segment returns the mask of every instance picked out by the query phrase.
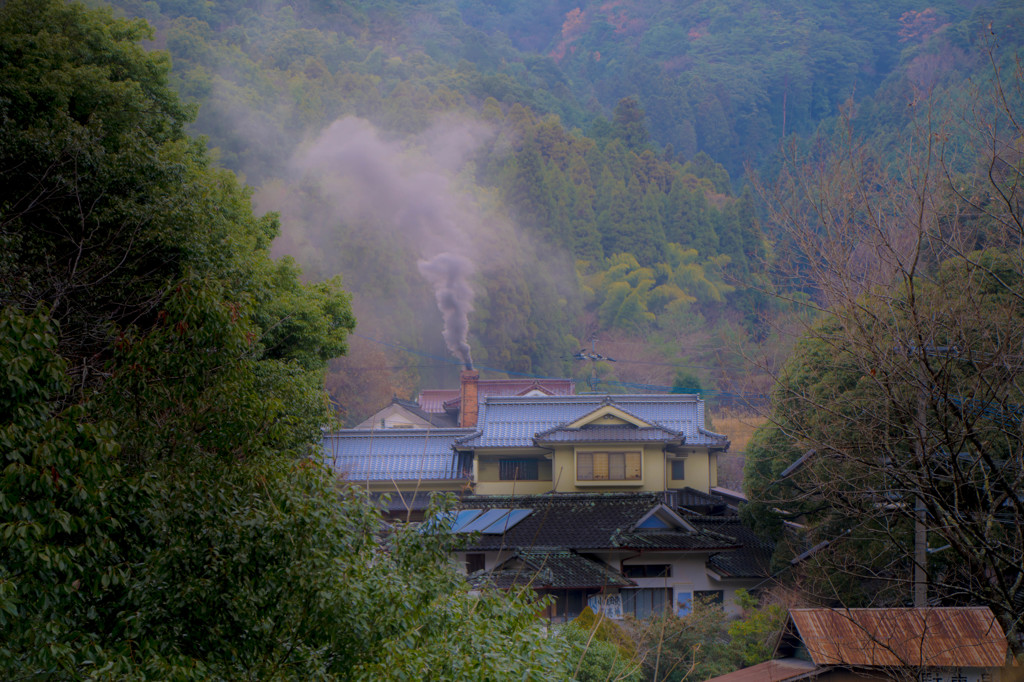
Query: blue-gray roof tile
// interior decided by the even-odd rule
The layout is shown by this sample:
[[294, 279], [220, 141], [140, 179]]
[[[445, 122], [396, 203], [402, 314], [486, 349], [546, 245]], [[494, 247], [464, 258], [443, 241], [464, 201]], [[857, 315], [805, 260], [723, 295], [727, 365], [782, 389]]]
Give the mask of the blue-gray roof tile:
[[729, 440], [724, 436], [704, 429], [704, 402], [696, 395], [654, 394], [650, 395], [620, 395], [612, 396], [590, 395], [529, 397], [488, 397], [482, 402], [476, 432], [459, 441], [459, 447], [529, 447], [534, 445], [534, 437], [538, 434], [565, 426], [605, 405], [612, 405], [652, 425], [683, 436], [686, 445], [726, 447]]
[[473, 433], [470, 429], [387, 429], [383, 430], [348, 430], [325, 434], [322, 442], [324, 462], [345, 478], [358, 481], [425, 480], [464, 480], [471, 477], [472, 466], [469, 458], [453, 451], [455, 440]]
[[535, 440], [539, 443], [582, 442], [648, 442], [661, 443], [669, 441], [679, 441], [681, 436], [660, 427], [636, 427], [632, 425], [620, 425], [604, 425], [586, 426], [582, 428], [570, 428], [560, 427], [538, 434]]

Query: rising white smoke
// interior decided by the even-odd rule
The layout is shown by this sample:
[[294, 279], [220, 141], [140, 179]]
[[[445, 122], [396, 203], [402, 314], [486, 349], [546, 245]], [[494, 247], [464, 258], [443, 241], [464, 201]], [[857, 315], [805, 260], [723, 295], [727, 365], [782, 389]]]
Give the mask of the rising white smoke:
[[411, 142], [385, 139], [368, 120], [349, 117], [335, 122], [293, 156], [290, 168], [305, 182], [313, 182], [321, 193], [330, 198], [340, 220], [354, 222], [371, 218], [397, 244], [412, 245], [419, 256], [417, 264], [420, 273], [434, 289], [436, 302], [443, 316], [445, 345], [467, 366], [472, 365], [468, 343], [468, 315], [473, 309], [472, 277], [481, 250], [479, 242], [489, 232], [472, 201], [454, 186], [453, 176], [464, 164], [467, 157], [492, 135], [486, 124], [471, 120], [446, 120]]

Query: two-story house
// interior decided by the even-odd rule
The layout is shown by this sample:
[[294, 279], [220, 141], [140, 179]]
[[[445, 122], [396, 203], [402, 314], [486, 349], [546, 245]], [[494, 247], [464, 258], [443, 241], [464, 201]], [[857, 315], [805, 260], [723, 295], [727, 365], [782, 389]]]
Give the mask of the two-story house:
[[[717, 484], [717, 455], [728, 447], [728, 438], [704, 428], [704, 404], [698, 395], [580, 395], [526, 386], [513, 393], [490, 384], [483, 392], [476, 371], [462, 372], [457, 427], [423, 425], [338, 431], [324, 436], [324, 458], [341, 477], [376, 494], [390, 493], [388, 515], [419, 520], [431, 492], [455, 492], [461, 499], [454, 530], [474, 538], [458, 557], [474, 580], [507, 588], [526, 577], [533, 588], [557, 597], [551, 617], [573, 617], [586, 603], [640, 616], [671, 604], [675, 610], [687, 610], [695, 595], [717, 601], [731, 611], [736, 588], [753, 588], [766, 577], [770, 548], [745, 529], [713, 490]], [[415, 404], [422, 415], [438, 414], [437, 404], [453, 404], [450, 396], [445, 400]], [[394, 404], [368, 421], [386, 425], [395, 415]]]

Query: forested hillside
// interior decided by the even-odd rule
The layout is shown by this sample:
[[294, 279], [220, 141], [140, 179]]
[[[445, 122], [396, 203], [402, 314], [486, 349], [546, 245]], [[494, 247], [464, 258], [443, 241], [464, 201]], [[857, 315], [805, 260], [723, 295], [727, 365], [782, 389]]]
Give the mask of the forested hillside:
[[[701, 388], [707, 396], [764, 393], [766, 384], [739, 357], [756, 346], [769, 349], [768, 366], [785, 352], [788, 306], [766, 294], [779, 284], [765, 276], [779, 238], [762, 220], [761, 199], [748, 183], [751, 171], [772, 183], [784, 138], [800, 147], [827, 138], [841, 109], [884, 150], [907, 132], [907, 104], [931, 90], [953, 100], [983, 63], [979, 48], [984, 26], [995, 21], [999, 40], [1016, 41], [1021, 15], [1014, 3], [877, 3], [814, 5], [792, 3], [538, 3], [297, 1], [196, 3], [183, 0], [117, 0], [114, 5], [155, 25], [154, 47], [170, 51], [176, 89], [200, 108], [193, 130], [206, 136], [220, 163], [241, 173], [254, 187], [258, 210], [280, 212], [283, 228], [274, 252], [293, 254], [315, 280], [342, 275], [359, 323], [349, 359], [334, 361], [327, 383], [344, 419], [353, 419], [392, 396], [454, 381], [456, 364], [445, 345], [434, 293], [416, 264], [450, 252], [461, 261], [472, 299], [467, 340], [477, 364], [491, 371], [599, 378], [602, 390], [633, 390], [645, 386]], [[572, 354], [593, 341], [617, 363], [579, 363]]]

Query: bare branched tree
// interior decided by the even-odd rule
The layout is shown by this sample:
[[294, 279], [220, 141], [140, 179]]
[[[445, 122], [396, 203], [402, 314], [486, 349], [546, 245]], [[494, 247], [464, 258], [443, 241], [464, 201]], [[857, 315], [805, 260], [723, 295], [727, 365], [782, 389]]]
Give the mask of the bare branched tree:
[[754, 501], [750, 513], [803, 526], [799, 550], [815, 547], [793, 565], [818, 567], [817, 571], [792, 570], [830, 601], [851, 605], [910, 603], [914, 583], [919, 603], [989, 605], [1020, 654], [1024, 629], [1024, 208], [1024, 76], [1019, 60], [1004, 74], [995, 50], [987, 51], [993, 79], [976, 85], [970, 104], [958, 111], [926, 93], [913, 101], [913, 134], [893, 152], [862, 143], [851, 133], [852, 106], [834, 144], [802, 157], [793, 152], [777, 186], [767, 192], [772, 219], [784, 235], [778, 261], [787, 267], [778, 273], [795, 297], [816, 310], [789, 363], [776, 377], [769, 424], [748, 450], [747, 487]]

